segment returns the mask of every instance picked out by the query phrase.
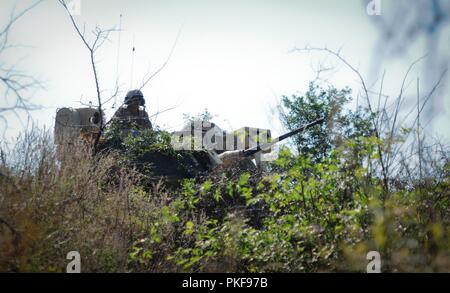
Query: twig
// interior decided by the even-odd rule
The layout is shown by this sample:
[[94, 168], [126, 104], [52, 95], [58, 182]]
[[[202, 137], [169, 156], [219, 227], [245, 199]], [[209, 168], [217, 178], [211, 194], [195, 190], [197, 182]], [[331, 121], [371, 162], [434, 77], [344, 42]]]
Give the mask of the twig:
[[[334, 56], [340, 60], [344, 64], [352, 71], [355, 73], [360, 80], [370, 113], [374, 113], [370, 102], [369, 91], [366, 85], [366, 83], [361, 73], [352, 65], [344, 58], [340, 54], [340, 49], [337, 53], [327, 48], [306, 47], [302, 49], [300, 48], [294, 48], [293, 51], [303, 52], [304, 51], [310, 52], [311, 51], [320, 51], [325, 52]], [[377, 150], [382, 171], [383, 179], [383, 186], [386, 196], [389, 192], [388, 177], [388, 167], [385, 163], [383, 152], [381, 148], [380, 144], [377, 144]], [[373, 119], [372, 122], [376, 138], [380, 141], [380, 132], [377, 123], [375, 119]]]
[[177, 34], [176, 38], [173, 44], [170, 52], [167, 58], [163, 64], [152, 74], [147, 78], [144, 80], [139, 90], [143, 90], [142, 89], [147, 83], [164, 69], [170, 60], [173, 53], [177, 44], [179, 37], [181, 33], [181, 27]]
[[[5, 126], [5, 132], [8, 125], [8, 121], [5, 117], [6, 113], [10, 112], [14, 114], [21, 124], [24, 125], [19, 115], [18, 111], [24, 111], [28, 116], [30, 115], [29, 111], [41, 109], [41, 107], [30, 102], [28, 97], [25, 96], [26, 92], [31, 89], [43, 88], [42, 83], [34, 77], [16, 70], [16, 63], [11, 66], [7, 66], [2, 62], [0, 62], [0, 84], [3, 84], [5, 90], [4, 94], [4, 98], [6, 102], [6, 106], [0, 108], [0, 119]], [[8, 22], [0, 32], [0, 55], [8, 49], [17, 47], [9, 43], [9, 33], [15, 23], [44, 0], [38, 0], [14, 16], [14, 11], [13, 11]], [[10, 102], [8, 101], [10, 94], [15, 99]]]
[[[98, 109], [100, 117], [99, 132], [94, 143], [94, 154], [97, 153], [97, 147], [102, 133], [104, 129], [103, 105], [102, 100], [97, 69], [95, 59], [95, 54], [97, 49], [102, 46], [105, 41], [108, 40], [108, 37], [111, 32], [117, 31], [115, 28], [104, 30], [101, 29], [97, 26], [92, 32], [95, 37], [91, 45], [87, 40], [85, 36], [85, 30], [83, 27], [83, 32], [81, 32], [73, 16], [67, 6], [64, 0], [58, 0], [59, 2], [64, 8], [68, 14], [72, 24], [75, 30], [89, 52], [91, 65], [95, 83], [98, 105]], [[116, 96], [119, 88], [116, 88], [115, 94]]]

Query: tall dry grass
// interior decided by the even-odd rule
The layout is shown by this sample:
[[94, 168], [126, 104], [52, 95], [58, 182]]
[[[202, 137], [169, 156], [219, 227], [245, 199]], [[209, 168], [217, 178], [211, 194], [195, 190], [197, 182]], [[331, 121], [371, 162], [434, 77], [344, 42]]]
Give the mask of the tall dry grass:
[[82, 145], [62, 147], [55, 151], [50, 132], [34, 128], [19, 137], [14, 147], [9, 150], [2, 148], [0, 171], [0, 271], [63, 272], [67, 266], [66, 254], [71, 250], [79, 251], [82, 257], [83, 271], [127, 271], [129, 246], [146, 226], [136, 220], [136, 216], [160, 210], [165, 200], [163, 193], [155, 189], [159, 196], [150, 201], [147, 193], [143, 196], [139, 195], [137, 184], [141, 175], [131, 168], [120, 166], [116, 154], [112, 153], [92, 157], [90, 150]]
[[286, 272], [309, 271], [365, 271], [367, 250], [379, 250], [383, 258], [383, 271], [432, 272], [450, 272], [450, 238], [449, 167], [448, 152], [440, 146], [422, 160], [422, 177], [415, 176], [417, 164], [405, 157], [400, 163], [397, 175], [390, 178], [390, 193], [385, 195], [382, 180], [363, 168], [353, 169], [352, 159], [346, 159], [344, 151], [342, 156], [323, 164], [312, 164], [304, 157], [293, 155], [281, 157], [280, 165], [265, 176], [220, 173], [208, 176], [202, 181], [189, 181], [177, 190], [167, 190], [162, 181], [150, 187], [142, 184], [143, 174], [124, 164], [120, 154], [111, 152], [93, 156], [88, 147], [78, 145], [55, 149], [50, 132], [36, 128], [32, 128], [20, 137], [11, 149], [3, 147], [0, 153], [0, 272], [65, 272], [68, 261], [65, 256], [71, 251], [80, 251], [82, 272], [163, 272], [190, 271], [253, 272], [276, 271]]

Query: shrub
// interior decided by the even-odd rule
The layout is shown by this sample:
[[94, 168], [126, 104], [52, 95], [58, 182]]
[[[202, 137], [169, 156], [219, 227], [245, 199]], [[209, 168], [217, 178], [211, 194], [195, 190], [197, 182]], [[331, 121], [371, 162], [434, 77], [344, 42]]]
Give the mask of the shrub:
[[[113, 147], [93, 157], [85, 146], [59, 147], [56, 152], [49, 133], [35, 128], [20, 137], [14, 149], [0, 151], [0, 270], [23, 272], [64, 272], [67, 264], [66, 255], [71, 250], [80, 251], [82, 272], [277, 272], [366, 271], [366, 253], [372, 250], [380, 251], [383, 272], [450, 272], [450, 188], [448, 151], [442, 146], [422, 162], [423, 176], [410, 176], [414, 161], [401, 160], [398, 172], [391, 175], [387, 189], [380, 170], [374, 167], [380, 161], [379, 151], [386, 151], [386, 142], [372, 133], [357, 132], [358, 125], [341, 134], [341, 141], [317, 153], [301, 147], [302, 152], [294, 153], [288, 148], [282, 148], [279, 157], [270, 167], [270, 172], [247, 172], [237, 169], [218, 171], [182, 181], [178, 187], [167, 188], [164, 179], [150, 180], [155, 175], [135, 163], [148, 153], [158, 152], [177, 159], [180, 154], [169, 147], [167, 133], [148, 131], [136, 136], [117, 137], [113, 129], [106, 135]], [[349, 114], [346, 118], [353, 125], [366, 122]]]

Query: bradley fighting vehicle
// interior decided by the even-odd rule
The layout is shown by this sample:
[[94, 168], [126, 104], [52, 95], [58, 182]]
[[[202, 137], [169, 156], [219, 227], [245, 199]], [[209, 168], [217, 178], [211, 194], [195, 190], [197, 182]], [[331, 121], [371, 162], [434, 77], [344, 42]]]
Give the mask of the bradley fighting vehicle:
[[[278, 142], [304, 131], [323, 122], [324, 118], [315, 121], [276, 138], [272, 138], [270, 130], [250, 127], [246, 127], [230, 132], [225, 132], [213, 123], [205, 123], [199, 122], [188, 125], [181, 130], [172, 133], [171, 142], [176, 152], [181, 155], [176, 158], [156, 151], [143, 154], [137, 163], [138, 164], [151, 166], [153, 179], [158, 180], [163, 177], [169, 182], [177, 182], [181, 179], [194, 177], [217, 168], [237, 167], [250, 171], [259, 168], [264, 168], [265, 164], [264, 156], [270, 155], [271, 147]], [[65, 145], [93, 144], [100, 132], [100, 115], [98, 109], [86, 107], [84, 108], [62, 108], [57, 111], [55, 125], [55, 142], [58, 148]]]

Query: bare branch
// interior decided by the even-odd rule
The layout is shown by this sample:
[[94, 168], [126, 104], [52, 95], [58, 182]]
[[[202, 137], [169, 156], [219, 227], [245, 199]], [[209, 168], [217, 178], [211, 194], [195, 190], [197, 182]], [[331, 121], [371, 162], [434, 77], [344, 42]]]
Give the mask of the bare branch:
[[149, 78], [144, 77], [144, 80], [139, 90], [143, 90], [142, 89], [148, 82], [162, 71], [166, 66], [170, 60], [173, 53], [177, 44], [179, 37], [181, 33], [181, 27], [177, 34], [176, 38], [173, 44], [170, 52], [167, 58], [163, 64], [152, 74], [148, 77]]
[[[114, 28], [104, 30], [97, 26], [95, 28], [92, 32], [94, 38], [92, 42], [90, 42], [86, 39], [85, 32], [85, 27], [83, 27], [83, 32], [81, 31], [69, 9], [67, 5], [64, 0], [58, 0], [68, 14], [72, 24], [75, 30], [85, 46], [88, 51], [89, 51], [90, 61], [95, 83], [98, 106], [98, 110], [100, 115], [100, 119], [99, 132], [95, 141], [94, 150], [96, 150], [101, 135], [104, 129], [105, 123], [103, 116], [104, 116], [103, 107], [103, 103], [101, 94], [102, 92], [100, 88], [98, 72], [95, 59], [95, 54], [98, 48], [100, 48], [108, 39], [111, 32], [118, 31]], [[119, 89], [117, 87], [113, 96], [117, 95]]]
[[[4, 62], [0, 62], [0, 88], [3, 89], [3, 101], [5, 102], [4, 106], [0, 107], [0, 119], [5, 128], [2, 134], [4, 134], [8, 125], [5, 115], [8, 113], [15, 115], [19, 122], [23, 125], [19, 112], [24, 112], [28, 115], [30, 115], [29, 111], [41, 109], [41, 107], [30, 102], [32, 91], [43, 88], [42, 83], [34, 77], [17, 69], [17, 63], [12, 65], [7, 64]], [[43, 1], [41, 0], [35, 2], [17, 14], [13, 11], [8, 22], [3, 29], [0, 30], [0, 55], [8, 49], [18, 47], [13, 44], [9, 43], [9, 35], [13, 25], [27, 13]]]
[[391, 129], [390, 135], [390, 139], [394, 138], [393, 137], [397, 119], [403, 99], [403, 95], [405, 87], [405, 83], [408, 76], [410, 72], [415, 65], [426, 57], [426, 55], [424, 55], [412, 63], [409, 67], [403, 79], [399, 94], [397, 100], [396, 106], [394, 112], [394, 116]]
[[[374, 130], [375, 136], [378, 140], [381, 138], [380, 131], [378, 127], [376, 117], [377, 113], [373, 111], [370, 100], [369, 91], [366, 85], [366, 83], [361, 73], [351, 64], [343, 57], [340, 54], [341, 49], [337, 52], [331, 50], [327, 48], [306, 47], [302, 49], [300, 48], [295, 48], [291, 51], [306, 52], [315, 51], [319, 51], [324, 52], [330, 54], [338, 59], [352, 71], [353, 71], [360, 81], [362, 85], [364, 95], [366, 99], [368, 108], [371, 113], [376, 115], [372, 118], [372, 123]], [[377, 146], [377, 150], [382, 171], [383, 181], [383, 186], [386, 197], [389, 192], [388, 176], [389, 172], [385, 157], [383, 154], [382, 146], [379, 143]]]

